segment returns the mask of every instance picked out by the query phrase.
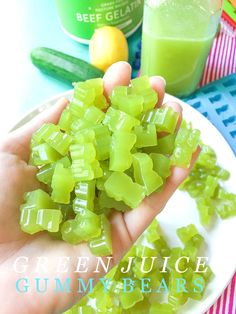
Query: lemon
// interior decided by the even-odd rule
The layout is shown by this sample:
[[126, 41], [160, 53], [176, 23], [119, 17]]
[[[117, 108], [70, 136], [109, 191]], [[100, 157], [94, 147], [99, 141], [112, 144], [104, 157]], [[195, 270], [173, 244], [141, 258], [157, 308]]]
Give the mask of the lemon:
[[102, 70], [105, 71], [109, 66], [118, 61], [128, 61], [128, 46], [127, 41], [122, 31], [115, 27], [109, 26], [103, 26], [103, 27], [96, 29], [90, 41], [89, 50], [90, 56], [90, 60], [93, 65]]

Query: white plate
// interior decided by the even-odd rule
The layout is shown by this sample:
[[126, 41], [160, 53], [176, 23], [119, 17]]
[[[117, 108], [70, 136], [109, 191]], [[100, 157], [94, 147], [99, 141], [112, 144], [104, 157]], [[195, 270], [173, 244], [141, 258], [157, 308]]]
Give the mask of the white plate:
[[[209, 263], [215, 275], [208, 286], [203, 300], [201, 302], [195, 301], [190, 301], [181, 308], [181, 314], [201, 314], [208, 310], [210, 306], [214, 303], [221, 294], [231, 279], [235, 271], [236, 261], [235, 238], [236, 240], [236, 217], [223, 221], [217, 217], [212, 227], [207, 230], [199, 224], [198, 214], [194, 200], [189, 197], [185, 192], [177, 191], [166, 206], [164, 211], [158, 216], [158, 220], [171, 245], [181, 245], [174, 232], [177, 228], [191, 223], [195, 224], [200, 232], [205, 238], [207, 245], [203, 255], [209, 257]], [[165, 101], [176, 101], [182, 104], [184, 117], [189, 121], [191, 121], [194, 127], [200, 129], [203, 142], [210, 145], [215, 151], [217, 155], [219, 165], [231, 172], [231, 177], [225, 186], [231, 192], [236, 193], [236, 160], [234, 154], [229, 146], [217, 129], [203, 116], [193, 108], [172, 96], [166, 94]], [[70, 98], [72, 91], [68, 91], [52, 98], [44, 102], [24, 117], [20, 122], [15, 125], [14, 129], [25, 123], [40, 112], [51, 106], [61, 97], [66, 97]]]

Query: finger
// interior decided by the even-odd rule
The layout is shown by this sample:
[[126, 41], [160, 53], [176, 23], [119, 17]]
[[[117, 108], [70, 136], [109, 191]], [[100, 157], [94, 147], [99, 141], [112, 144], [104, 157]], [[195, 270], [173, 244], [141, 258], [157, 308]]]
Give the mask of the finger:
[[32, 135], [42, 125], [45, 123], [57, 123], [63, 110], [64, 110], [68, 103], [68, 100], [65, 98], [61, 98], [55, 105], [48, 109], [44, 111], [20, 128], [10, 133], [1, 145], [0, 147], [0, 151], [2, 151], [17, 155], [23, 160], [27, 162], [29, 158], [30, 150], [30, 143]]
[[[182, 121], [182, 114], [183, 110], [180, 104], [176, 102], [168, 102], [164, 104], [163, 103], [162, 107], [169, 107], [173, 109], [174, 111], [178, 113], [178, 119], [177, 124], [175, 130], [175, 131], [179, 129], [180, 126]], [[162, 133], [158, 133], [159, 137], [161, 137], [168, 134], [164, 133], [163, 131]]]
[[10, 154], [5, 153], [1, 153], [0, 164], [3, 165], [0, 170], [0, 178], [7, 178], [7, 184], [5, 188], [4, 192], [1, 193], [0, 200], [1, 204], [3, 204], [0, 209], [0, 237], [1, 241], [14, 241], [20, 239], [23, 233], [20, 228], [19, 222], [20, 218], [20, 206], [24, 201], [24, 194], [31, 191], [42, 187], [36, 178], [37, 169], [32, 166], [28, 166], [25, 162], [20, 160], [18, 156]]
[[29, 175], [28, 174], [29, 179], [27, 192], [28, 191], [32, 191], [38, 189], [46, 190], [47, 188], [47, 186], [39, 181], [38, 180], [36, 174], [37, 176], [38, 169], [37, 167], [29, 165], [27, 165], [27, 171]]
[[110, 95], [115, 86], [120, 86], [120, 85], [124, 86], [128, 86], [130, 84], [131, 74], [131, 67], [128, 62], [121, 61], [116, 63], [115, 63], [109, 67], [105, 74], [103, 78], [104, 82], [104, 92], [107, 97]]
[[115, 210], [113, 210], [109, 216], [109, 220], [111, 225], [111, 230], [112, 246], [114, 262], [117, 263], [129, 249], [132, 245], [134, 241], [132, 237], [129, 232], [129, 229], [124, 218], [124, 214]]
[[132, 241], [135, 241], [148, 226], [156, 216], [163, 208], [167, 202], [182, 182], [186, 179], [190, 172], [200, 152], [200, 147], [195, 152], [192, 157], [191, 163], [189, 168], [187, 169], [177, 167], [173, 167], [171, 176], [167, 180], [164, 189], [160, 192], [154, 193], [145, 199], [138, 208], [135, 209], [124, 214], [124, 220], [127, 228], [127, 232]]
[[[170, 107], [176, 112], [179, 114], [179, 118], [177, 124], [176, 129], [178, 129], [181, 123], [182, 119], [182, 109], [181, 105], [175, 102], [168, 102], [164, 104], [163, 103], [163, 98], [164, 100], [166, 82], [164, 78], [160, 76], [154, 76], [150, 78], [150, 82], [151, 86], [156, 92], [158, 96], [158, 102], [156, 106], [157, 107], [162, 107], [160, 106], [166, 107]], [[165, 134], [161, 134], [162, 137]]]
[[164, 78], [160, 76], [154, 76], [150, 78], [150, 82], [151, 86], [156, 92], [158, 96], [158, 101], [156, 106], [159, 107], [162, 105], [165, 93], [166, 82]]

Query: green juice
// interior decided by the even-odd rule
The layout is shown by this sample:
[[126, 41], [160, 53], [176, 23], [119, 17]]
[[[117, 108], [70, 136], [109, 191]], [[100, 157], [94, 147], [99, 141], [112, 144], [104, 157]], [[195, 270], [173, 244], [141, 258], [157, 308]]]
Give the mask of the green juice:
[[195, 90], [200, 80], [208, 54], [216, 32], [219, 20], [220, 12], [213, 13], [211, 6], [211, 1], [205, 0], [162, 0], [156, 1], [150, 0], [145, 3], [142, 43], [141, 75], [161, 75], [166, 79], [167, 85], [167, 92], [179, 96], [183, 96], [189, 94]]

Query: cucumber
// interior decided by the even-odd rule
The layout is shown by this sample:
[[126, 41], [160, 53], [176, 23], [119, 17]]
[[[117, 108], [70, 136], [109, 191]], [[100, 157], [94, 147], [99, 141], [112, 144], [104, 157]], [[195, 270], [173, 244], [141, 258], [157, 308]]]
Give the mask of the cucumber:
[[31, 55], [31, 59], [33, 64], [42, 71], [47, 74], [56, 78], [64, 81], [70, 83], [70, 84], [74, 82], [83, 81], [93, 78], [103, 77], [104, 72], [85, 61], [66, 54], [56, 50], [44, 47], [40, 47], [32, 50]]

